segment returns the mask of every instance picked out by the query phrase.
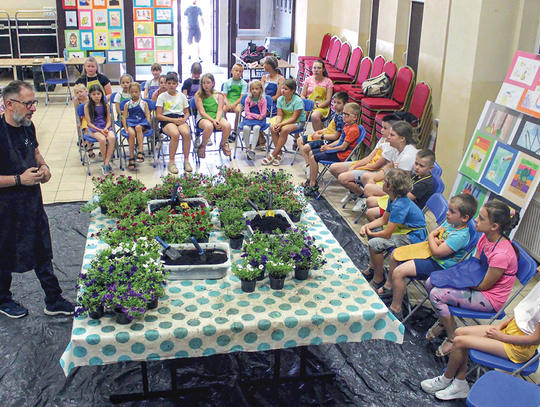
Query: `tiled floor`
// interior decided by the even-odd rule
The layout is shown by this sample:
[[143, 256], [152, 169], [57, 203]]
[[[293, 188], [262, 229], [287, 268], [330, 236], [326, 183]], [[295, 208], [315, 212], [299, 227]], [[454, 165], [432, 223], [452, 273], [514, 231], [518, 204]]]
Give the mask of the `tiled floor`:
[[[91, 176], [87, 175], [81, 163], [77, 141], [75, 114], [72, 103], [66, 106], [61, 89], [56, 90], [57, 95], [49, 106], [45, 106], [45, 94], [38, 92], [37, 97], [40, 103], [33, 119], [36, 128], [40, 150], [51, 169], [52, 180], [42, 186], [43, 198], [45, 203], [85, 201], [91, 198], [93, 185]], [[216, 166], [227, 165], [246, 171], [254, 171], [264, 168], [261, 164], [261, 160], [264, 156], [264, 152], [257, 152], [257, 161], [248, 163], [244, 154], [238, 151], [237, 158], [230, 162], [218, 153], [208, 153], [197, 169], [192, 158], [190, 159], [195, 171], [209, 174], [216, 173]], [[160, 177], [166, 174], [166, 170], [161, 163], [154, 169], [152, 165], [152, 158], [147, 157], [145, 162], [137, 165], [137, 171], [119, 170], [117, 159], [113, 166], [116, 174], [128, 174], [141, 180], [148, 188], [160, 183]], [[361, 225], [365, 223], [365, 217], [361, 218], [358, 224], [353, 224], [357, 216], [350, 211], [352, 204], [342, 210], [340, 201], [345, 191], [334, 182], [327, 190], [325, 197], [357, 233]], [[292, 156], [288, 155], [279, 168], [290, 171], [296, 183], [304, 182], [305, 176], [300, 165], [301, 157], [296, 157], [295, 166], [290, 166]], [[536, 276], [533, 280], [511, 305], [509, 313], [539, 280]], [[92, 175], [100, 176], [101, 159], [97, 156], [91, 165]], [[0, 86], [5, 86], [12, 78], [5, 73], [0, 79]], [[226, 78], [222, 75], [216, 75], [217, 89]], [[176, 161], [179, 169], [182, 170], [182, 156], [177, 154]], [[412, 298], [419, 298], [417, 293], [412, 290]], [[540, 380], [540, 373], [533, 376], [536, 381]], [[119, 90], [119, 86], [114, 86], [113, 91]], [[234, 118], [230, 114], [229, 121]], [[99, 149], [95, 148], [96, 156]]]

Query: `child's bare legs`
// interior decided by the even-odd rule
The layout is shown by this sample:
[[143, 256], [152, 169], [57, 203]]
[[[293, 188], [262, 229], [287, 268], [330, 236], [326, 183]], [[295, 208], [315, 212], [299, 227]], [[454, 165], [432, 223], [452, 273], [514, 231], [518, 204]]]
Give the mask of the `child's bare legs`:
[[374, 276], [372, 282], [378, 284], [380, 284], [384, 279], [384, 268], [383, 270], [384, 262], [384, 257], [383, 253], [376, 253], [370, 246], [370, 266], [374, 271]]
[[330, 173], [335, 177], [338, 178], [340, 174], [347, 172], [349, 169], [349, 163], [345, 162], [338, 162], [340, 163], [335, 163], [330, 166], [329, 169]]
[[98, 132], [91, 132], [90, 135], [98, 141], [99, 145], [100, 152], [102, 157], [105, 159], [107, 151], [107, 139], [102, 133]]
[[347, 171], [338, 175], [338, 181], [343, 187], [357, 195], [361, 196], [365, 191], [357, 184], [356, 179], [356, 174], [352, 171]]
[[401, 312], [404, 294], [405, 294], [406, 284], [405, 280], [408, 278], [417, 276], [416, 269], [414, 260], [410, 260], [395, 267], [395, 261], [392, 256], [393, 264], [391, 262], [388, 278], [385, 287], [393, 289], [393, 298], [391, 306], [390, 305], [391, 310], [398, 313]]
[[[114, 132], [110, 130], [107, 134], [106, 138], [106, 142], [108, 143], [105, 148], [106, 148], [106, 153], [104, 157], [104, 164], [108, 166], [110, 162], [114, 153], [116, 139], [115, 138]], [[100, 143], [100, 150], [101, 148], [101, 141]], [[102, 151], [102, 155], [103, 157], [103, 153]]]
[[188, 124], [184, 123], [183, 125], [177, 126], [177, 128], [182, 138], [182, 144], [184, 159], [184, 163], [189, 162], [189, 158], [191, 142], [191, 133]]
[[387, 195], [378, 184], [374, 183], [367, 183], [369, 184], [364, 184], [365, 186], [364, 190], [364, 194], [367, 198], [372, 197], [380, 197], [386, 195]]
[[297, 144], [298, 148], [302, 155], [306, 164], [309, 165], [309, 159], [311, 151], [311, 147], [308, 143], [304, 144], [303, 141], [302, 137], [298, 137]]
[[220, 144], [221, 148], [226, 156], [230, 156], [231, 153], [229, 147], [227, 143], [228, 138], [231, 133], [231, 126], [229, 122], [225, 119], [223, 117], [220, 121], [222, 133], [222, 136]]
[[307, 163], [308, 163], [310, 176], [310, 184], [313, 188], [316, 184], [319, 167], [318, 169], [318, 163], [315, 159], [313, 152], [309, 152], [309, 159]]
[[182, 126], [178, 126], [173, 123], [168, 123], [162, 130], [170, 137], [169, 152], [169, 166], [175, 162], [175, 157], [179, 142], [180, 132], [178, 128]]
[[[138, 124], [135, 128], [138, 147], [139, 153], [140, 154], [142, 153], [144, 158], [144, 131], [143, 126], [139, 125]], [[130, 157], [134, 157], [133, 156], [130, 149]]]
[[238, 125], [240, 121], [241, 117], [242, 109], [242, 107], [239, 103], [234, 110], [235, 114], [234, 132], [237, 133], [238, 129]]
[[274, 143], [274, 149], [272, 153], [273, 156], [276, 157], [281, 154], [281, 150], [285, 144], [291, 131], [297, 128], [295, 125], [287, 125], [281, 128], [279, 132], [271, 131], [273, 143]]
[[314, 110], [311, 115], [311, 120], [314, 131], [317, 131], [323, 129], [322, 119], [324, 118], [320, 110]]
[[[137, 136], [136, 131], [136, 129], [132, 127], [127, 127], [127, 132], [129, 136], [128, 140], [129, 152], [129, 160], [134, 160], [134, 156], [135, 142]], [[130, 169], [134, 169], [134, 164], [129, 164]]]
[[212, 122], [207, 119], [201, 119], [198, 124], [198, 126], [203, 132], [202, 142], [201, 143], [198, 149], [198, 155], [201, 159], [205, 157], [205, 150], [207, 142], [211, 135], [214, 130], [214, 126]]
[[366, 202], [368, 209], [366, 213], [367, 221], [371, 222], [381, 217], [380, 209], [378, 205], [378, 198], [380, 197], [373, 196], [368, 198]]

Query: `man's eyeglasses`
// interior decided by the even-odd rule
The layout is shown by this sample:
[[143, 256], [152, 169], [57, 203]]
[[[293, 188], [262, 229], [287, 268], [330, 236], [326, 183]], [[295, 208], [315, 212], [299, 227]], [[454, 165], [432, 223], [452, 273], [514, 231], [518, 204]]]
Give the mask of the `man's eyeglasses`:
[[18, 100], [12, 99], [8, 99], [11, 101], [17, 102], [23, 105], [28, 109], [31, 109], [33, 105], [37, 107], [39, 101], [37, 100], [35, 100], [27, 102], [22, 102]]

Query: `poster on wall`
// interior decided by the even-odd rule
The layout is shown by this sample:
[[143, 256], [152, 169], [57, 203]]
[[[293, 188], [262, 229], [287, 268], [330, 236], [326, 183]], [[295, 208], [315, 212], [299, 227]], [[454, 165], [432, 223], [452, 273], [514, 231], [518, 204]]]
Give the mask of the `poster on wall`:
[[495, 102], [500, 105], [516, 110], [523, 94], [525, 92], [524, 89], [517, 86], [511, 84], [503, 83], [497, 97]]
[[134, 24], [135, 28], [134, 32], [135, 36], [153, 36], [154, 34], [154, 24], [152, 23], [135, 22]]
[[83, 49], [89, 50], [94, 49], [93, 31], [82, 31], [81, 29], [80, 34], [80, 39], [81, 43], [80, 44], [80, 48]]
[[518, 154], [518, 151], [511, 147], [501, 142], [496, 142], [495, 147], [486, 167], [486, 169], [480, 181], [480, 183], [499, 195], [508, 177], [510, 171]]
[[66, 49], [69, 51], [79, 50], [80, 48], [79, 30], [70, 31], [66, 30], [65, 33], [65, 37]]
[[510, 201], [521, 207], [526, 207], [537, 187], [540, 179], [540, 160], [530, 157], [523, 153], [519, 153], [511, 170], [505, 186], [501, 195]]
[[472, 195], [478, 202], [478, 209], [475, 215], [475, 217], [477, 216], [479, 211], [483, 204], [486, 200], [490, 193], [486, 188], [470, 179], [470, 178], [464, 175], [458, 175], [451, 196], [463, 193]]
[[82, 12], [80, 9], [79, 14], [79, 27], [82, 29], [92, 29], [93, 27], [93, 22], [92, 11], [83, 10]]
[[493, 102], [487, 101], [481, 117], [479, 131], [484, 134], [490, 136], [507, 143], [512, 139], [521, 115], [513, 110], [499, 105]]
[[491, 137], [483, 134], [477, 131], [475, 135], [472, 139], [466, 154], [459, 169], [460, 172], [466, 175], [475, 181], [478, 181], [483, 172], [495, 143], [495, 140]]
[[111, 50], [107, 51], [107, 63], [124, 63], [125, 61], [125, 50]]
[[77, 11], [66, 11], [65, 14], [66, 27], [69, 28], [78, 28], [78, 24]]
[[540, 55], [537, 55], [521, 51], [516, 51], [513, 59], [504, 81], [505, 83], [512, 84], [524, 88], [534, 90], [540, 80]]
[[171, 51], [156, 51], [156, 62], [157, 62], [163, 65], [172, 64], [174, 63], [174, 53]]
[[86, 51], [68, 51], [68, 57], [71, 58], [85, 58], [86, 56]]
[[513, 147], [521, 151], [538, 159], [540, 159], [540, 120], [531, 117], [525, 116], [521, 122], [512, 143]]
[[154, 63], [154, 57], [155, 59], [154, 51], [135, 51], [135, 61], [136, 65], [150, 65]]

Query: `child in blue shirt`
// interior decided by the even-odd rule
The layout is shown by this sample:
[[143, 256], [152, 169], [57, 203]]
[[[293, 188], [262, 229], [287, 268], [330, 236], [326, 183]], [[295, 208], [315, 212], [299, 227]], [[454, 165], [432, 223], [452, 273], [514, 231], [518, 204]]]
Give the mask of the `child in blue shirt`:
[[455, 265], [467, 254], [465, 250], [471, 238], [468, 223], [476, 214], [478, 204], [475, 198], [469, 194], [460, 194], [451, 198], [449, 202], [446, 220], [437, 228], [428, 235], [428, 242], [432, 256], [426, 259], [418, 259], [410, 260], [400, 264], [395, 260], [393, 252], [391, 259], [389, 271], [386, 283], [378, 292], [381, 298], [393, 298], [390, 309], [397, 318], [402, 319], [402, 305], [407, 279], [427, 280], [433, 271], [446, 269]]
[[412, 189], [412, 182], [408, 173], [401, 169], [393, 168], [385, 173], [383, 181], [383, 189], [389, 196], [388, 206], [383, 216], [363, 226], [360, 231], [360, 235], [369, 237], [370, 263], [370, 268], [363, 273], [367, 281], [371, 280], [371, 285], [377, 290], [383, 286], [386, 281], [383, 268], [384, 260], [383, 253], [389, 249], [424, 241], [427, 237], [426, 222], [423, 213], [418, 207], [407, 195]]

